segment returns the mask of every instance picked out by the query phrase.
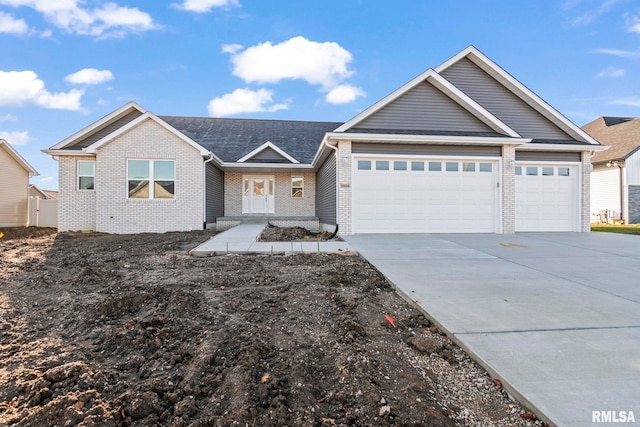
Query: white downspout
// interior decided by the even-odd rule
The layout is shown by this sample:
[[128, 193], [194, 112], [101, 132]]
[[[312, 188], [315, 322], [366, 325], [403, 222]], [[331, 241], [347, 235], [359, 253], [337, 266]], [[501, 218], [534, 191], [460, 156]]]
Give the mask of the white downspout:
[[206, 202], [207, 189], [206, 174], [206, 164], [212, 161], [214, 157], [213, 153], [209, 152], [208, 157], [209, 155], [209, 158], [203, 162], [203, 229], [206, 229], [207, 223], [207, 218], [206, 213], [207, 215], [206, 207], [207, 209]]

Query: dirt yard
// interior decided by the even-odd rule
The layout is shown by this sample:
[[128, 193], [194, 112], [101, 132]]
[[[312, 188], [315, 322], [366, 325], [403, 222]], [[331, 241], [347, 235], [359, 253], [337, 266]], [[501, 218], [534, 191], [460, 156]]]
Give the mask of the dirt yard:
[[208, 238], [209, 232], [125, 236], [90, 234], [24, 234], [0, 238], [0, 426], [355, 426], [488, 426], [524, 426], [543, 425], [511, 400], [492, 379], [401, 298], [372, 266], [358, 256], [325, 255], [188, 257], [187, 251]]

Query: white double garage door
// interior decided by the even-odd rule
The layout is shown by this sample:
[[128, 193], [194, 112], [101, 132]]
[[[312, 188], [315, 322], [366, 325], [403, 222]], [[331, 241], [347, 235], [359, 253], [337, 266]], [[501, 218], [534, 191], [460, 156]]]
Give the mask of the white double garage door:
[[[353, 233], [502, 233], [502, 213], [501, 164], [498, 159], [466, 158], [392, 158], [363, 156], [354, 158], [353, 185]], [[579, 217], [578, 165], [573, 164], [535, 163], [518, 162], [514, 167], [516, 192], [516, 231], [578, 231]]]

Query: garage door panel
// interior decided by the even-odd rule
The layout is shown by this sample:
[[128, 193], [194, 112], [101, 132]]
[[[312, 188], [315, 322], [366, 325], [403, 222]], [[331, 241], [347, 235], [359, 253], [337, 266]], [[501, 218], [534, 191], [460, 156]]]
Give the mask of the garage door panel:
[[[392, 170], [397, 159], [389, 160], [389, 170], [376, 170], [376, 160], [370, 158], [372, 170], [357, 170], [358, 158], [355, 163], [353, 190], [353, 229], [355, 233], [385, 232], [394, 233], [415, 233], [496, 232], [498, 227], [497, 188], [497, 162], [485, 162], [481, 173], [478, 160], [445, 160], [425, 158], [406, 160], [407, 170]], [[410, 170], [411, 162], [423, 163], [423, 170]]]
[[515, 179], [516, 187], [516, 231], [578, 231], [578, 167], [574, 165], [528, 164], [519, 164], [516, 168], [516, 175]]

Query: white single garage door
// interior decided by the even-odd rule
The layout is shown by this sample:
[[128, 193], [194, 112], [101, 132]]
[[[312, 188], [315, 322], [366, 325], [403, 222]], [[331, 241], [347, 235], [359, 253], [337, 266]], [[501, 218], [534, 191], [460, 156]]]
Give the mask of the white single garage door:
[[564, 165], [542, 164], [518, 162], [515, 171], [516, 201], [516, 231], [524, 232], [531, 231], [579, 231], [579, 216], [578, 165]]
[[414, 158], [412, 159], [355, 157], [354, 162], [353, 205], [353, 233], [493, 233], [499, 231], [498, 186], [498, 162], [494, 160]]

